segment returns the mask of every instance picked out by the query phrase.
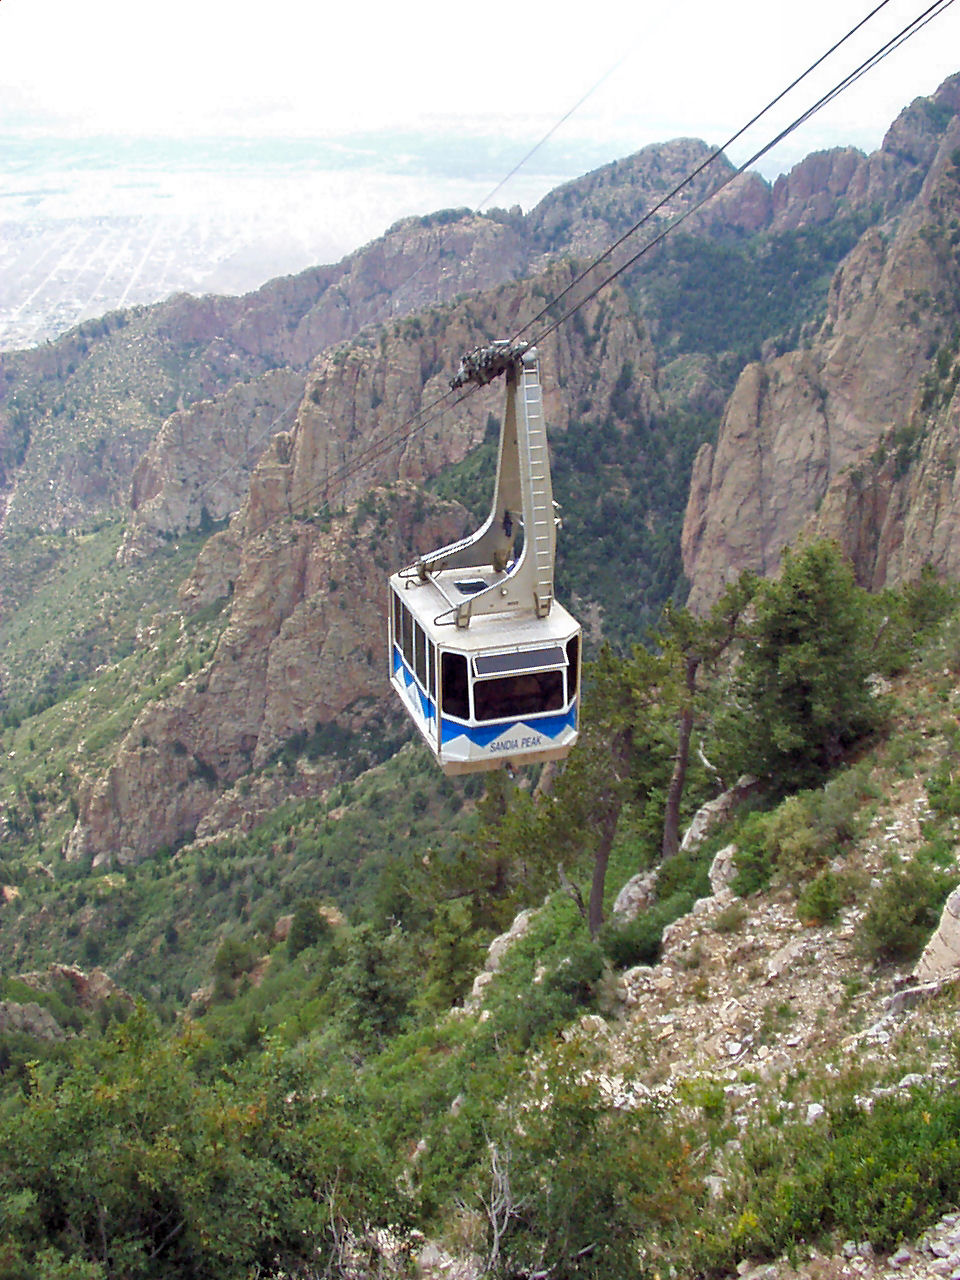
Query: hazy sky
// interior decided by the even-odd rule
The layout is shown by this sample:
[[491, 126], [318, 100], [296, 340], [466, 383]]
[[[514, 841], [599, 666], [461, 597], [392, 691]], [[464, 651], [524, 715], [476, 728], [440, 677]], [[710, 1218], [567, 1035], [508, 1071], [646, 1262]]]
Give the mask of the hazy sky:
[[[126, 0], [3, 0], [0, 4], [0, 90], [9, 128], [75, 133], [280, 134], [334, 136], [358, 129], [418, 128], [503, 133], [531, 145], [609, 71], [610, 75], [563, 127], [564, 134], [609, 141], [611, 156], [687, 134], [720, 143], [874, 6], [871, 0], [729, 0], [588, 4], [566, 0], [512, 6], [413, 0], [406, 4], [306, 3], [302, 0], [165, 0], [155, 5]], [[819, 147], [847, 141], [872, 149], [900, 108], [960, 68], [960, 3], [951, 8], [809, 125], [766, 171], [774, 170]], [[928, 0], [889, 0], [856, 44], [839, 55], [816, 85], [830, 85], [927, 6]], [[811, 85], [785, 109], [792, 118], [816, 96]], [[764, 123], [750, 141], [764, 141], [773, 127]]]

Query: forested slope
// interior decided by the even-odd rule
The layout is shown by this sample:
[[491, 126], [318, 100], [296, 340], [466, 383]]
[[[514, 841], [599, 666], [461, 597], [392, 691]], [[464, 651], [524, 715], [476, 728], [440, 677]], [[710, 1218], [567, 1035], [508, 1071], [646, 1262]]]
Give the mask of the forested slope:
[[[911, 996], [902, 987], [960, 876], [955, 856], [958, 639], [957, 595], [931, 578], [878, 600], [858, 590], [837, 550], [822, 544], [795, 556], [778, 585], [746, 579], [708, 621], [670, 613], [660, 653], [599, 660], [581, 746], [548, 795], [493, 774], [481, 794], [424, 774], [410, 749], [328, 800], [290, 808], [250, 834], [122, 871], [22, 883], [18, 965], [40, 971], [4, 983], [0, 1180], [4, 1211], [0, 1258], [11, 1276], [363, 1275], [448, 1272], [454, 1258], [473, 1275], [706, 1276], [788, 1255], [794, 1266], [849, 1239], [871, 1242], [875, 1261], [940, 1217], [958, 1197], [956, 978], [927, 966], [928, 985]], [[665, 803], [688, 698], [705, 758], [730, 778], [749, 764], [759, 777], [699, 840], [663, 858]], [[145, 991], [135, 1009], [113, 989], [40, 964], [41, 953], [62, 928], [89, 965], [96, 957]], [[682, 789], [686, 815], [723, 784], [699, 762]], [[366, 868], [350, 890], [329, 876], [341, 845]], [[632, 915], [611, 913], [614, 892], [635, 875]], [[602, 864], [602, 926], [587, 901]], [[184, 984], [199, 986], [183, 1016]]]

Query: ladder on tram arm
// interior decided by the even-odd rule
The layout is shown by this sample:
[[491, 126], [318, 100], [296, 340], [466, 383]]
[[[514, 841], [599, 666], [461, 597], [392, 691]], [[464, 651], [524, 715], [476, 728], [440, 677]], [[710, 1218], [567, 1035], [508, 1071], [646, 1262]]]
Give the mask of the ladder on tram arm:
[[553, 599], [556, 532], [546, 432], [539, 375], [539, 360], [529, 361], [524, 359], [521, 366], [522, 424], [518, 423], [521, 482], [525, 500], [529, 496], [529, 516], [524, 502], [525, 538], [532, 547], [535, 610], [538, 618], [548, 616]]
[[[471, 617], [487, 614], [532, 611], [539, 620], [548, 617], [554, 600], [556, 525], [537, 350], [525, 343], [498, 342], [465, 355], [450, 388], [455, 389], [470, 382], [483, 386], [501, 374], [506, 374], [506, 390], [493, 503], [487, 522], [474, 534], [419, 558], [413, 571], [423, 582], [445, 569], [492, 567], [501, 577], [466, 600], [458, 601], [442, 619], [462, 629], [469, 626]], [[523, 548], [517, 560], [512, 560], [516, 522], [523, 524]]]

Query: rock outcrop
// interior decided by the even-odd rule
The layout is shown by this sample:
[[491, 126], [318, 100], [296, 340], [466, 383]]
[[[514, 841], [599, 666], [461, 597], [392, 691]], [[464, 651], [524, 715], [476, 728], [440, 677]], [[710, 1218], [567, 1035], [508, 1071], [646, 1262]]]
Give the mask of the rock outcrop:
[[[896, 226], [866, 232], [832, 281], [826, 319], [812, 347], [746, 367], [728, 404], [716, 445], [703, 445], [695, 461], [682, 541], [684, 568], [691, 582], [690, 607], [704, 610], [743, 569], [775, 573], [783, 548], [802, 535], [835, 537], [853, 558], [860, 581], [874, 587], [902, 580], [928, 560], [944, 573], [956, 571], [957, 553], [950, 535], [958, 515], [951, 459], [957, 447], [956, 346], [949, 346], [960, 315], [960, 267], [956, 252], [960, 187], [960, 119], [954, 117], [943, 132], [918, 196]], [[941, 110], [960, 108], [960, 77], [953, 77], [935, 99]]]
[[75, 965], [67, 965], [54, 962], [42, 970], [19, 975], [19, 980], [38, 991], [52, 991], [58, 987], [68, 986], [77, 1005], [82, 1009], [91, 1010], [108, 1001], [119, 1001], [132, 1009], [134, 1005], [134, 999], [103, 970], [97, 967], [87, 971]]
[[255, 380], [239, 384], [217, 399], [200, 401], [168, 418], [133, 472], [128, 505], [131, 513], [120, 554], [121, 563], [131, 563], [154, 549], [162, 538], [224, 521], [240, 508], [248, 490], [252, 470], [276, 433], [290, 427], [303, 396], [304, 374], [288, 369], [269, 372]]
[[19, 1003], [3, 1000], [0, 1004], [0, 1034], [13, 1033], [23, 1034], [45, 1041], [61, 1041], [66, 1039], [66, 1033], [51, 1013], [36, 1002]]
[[66, 854], [129, 862], [192, 833], [215, 803], [221, 790], [254, 767], [263, 765], [289, 735], [330, 719], [379, 687], [387, 664], [381, 616], [386, 566], [413, 558], [417, 536], [430, 536], [440, 544], [462, 532], [462, 512], [445, 503], [422, 509], [422, 499], [410, 486], [399, 486], [379, 499], [385, 520], [376, 545], [360, 549], [351, 516], [333, 521], [328, 529], [299, 522], [293, 527], [271, 525], [243, 553], [237, 576], [231, 620], [210, 666], [182, 682], [170, 698], [144, 707], [106, 774], [83, 782], [79, 817]]
[[[131, 1011], [134, 1006], [133, 998], [98, 967], [88, 972], [76, 966], [51, 962], [46, 969], [17, 975], [20, 983], [38, 993], [56, 992], [62, 996], [66, 993], [68, 1002], [85, 1011], [93, 1011], [109, 1003], [113, 1006], [122, 1005]], [[64, 1028], [50, 1010], [37, 1001], [1, 1000], [0, 1005], [0, 1034], [17, 1033], [45, 1041], [61, 1042], [74, 1033]]]
[[914, 977], [920, 984], [960, 976], [960, 887], [952, 892], [944, 906], [939, 925], [923, 952], [914, 971]]

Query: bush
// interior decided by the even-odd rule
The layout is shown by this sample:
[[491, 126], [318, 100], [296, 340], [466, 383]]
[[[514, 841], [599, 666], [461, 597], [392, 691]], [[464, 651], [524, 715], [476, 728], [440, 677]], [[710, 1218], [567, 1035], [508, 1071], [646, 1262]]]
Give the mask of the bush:
[[765, 887], [774, 879], [795, 889], [827, 862], [839, 855], [856, 833], [858, 808], [870, 790], [864, 771], [855, 767], [840, 774], [819, 791], [801, 792], [786, 799], [773, 812], [749, 814], [735, 837], [738, 849], [735, 859], [738, 872], [733, 888], [742, 896]]
[[714, 928], [717, 933], [726, 934], [739, 932], [748, 917], [747, 909], [741, 901], [734, 901], [720, 911], [714, 919]]
[[829, 924], [836, 920], [846, 896], [845, 887], [841, 878], [829, 870], [825, 870], [807, 885], [798, 897], [796, 910], [798, 918], [803, 924], [818, 925]]
[[948, 764], [944, 764], [927, 782], [927, 791], [931, 809], [942, 817], [960, 816], [960, 778], [956, 777], [954, 770]]
[[957, 605], [957, 587], [941, 582], [929, 565], [925, 565], [918, 578], [905, 584], [898, 591], [885, 591], [876, 598], [876, 609], [880, 618], [873, 654], [874, 669], [885, 675], [899, 674], [907, 669], [914, 660], [919, 646], [933, 635], [937, 628]]
[[692, 1233], [690, 1269], [700, 1275], [731, 1273], [738, 1259], [765, 1260], [813, 1243], [848, 1238], [869, 1239], [877, 1250], [890, 1250], [905, 1238], [912, 1239], [941, 1215], [945, 1204], [953, 1204], [960, 1189], [960, 1147], [956, 1139], [960, 1102], [957, 1089], [922, 1086], [894, 1097], [878, 1097], [869, 1113], [852, 1101], [858, 1078], [854, 1074], [831, 1085], [819, 1086], [829, 1114], [829, 1136], [820, 1141], [804, 1121], [752, 1126], [744, 1137], [735, 1189], [714, 1209], [702, 1235]]
[[906, 962], [917, 958], [937, 925], [946, 898], [958, 882], [958, 874], [945, 871], [915, 858], [889, 875], [872, 895], [866, 913], [858, 929], [858, 942], [863, 954], [877, 961]]
[[292, 960], [303, 950], [314, 945], [330, 933], [329, 923], [320, 915], [317, 904], [310, 899], [298, 904], [292, 919], [287, 940], [288, 957]]
[[220, 999], [232, 993], [232, 982], [250, 971], [256, 963], [258, 958], [255, 946], [250, 942], [234, 936], [227, 936], [219, 947], [213, 963], [213, 972], [215, 980], [215, 993]]
[[604, 959], [601, 947], [584, 933], [566, 944], [566, 954], [553, 962], [545, 972], [540, 971], [525, 989], [516, 990], [515, 981], [508, 984], [489, 1002], [497, 1035], [504, 1038], [514, 1051], [522, 1052], [535, 1043], [556, 1032], [575, 1018], [582, 1010], [594, 1008], [604, 969]]
[[687, 892], [695, 899], [710, 895], [709, 869], [712, 858], [712, 845], [706, 844], [692, 850], [681, 850], [664, 861], [659, 868], [656, 883], [656, 899], [664, 902], [678, 892]]
[[663, 929], [692, 908], [695, 898], [691, 890], [679, 890], [629, 921], [611, 920], [601, 930], [598, 940], [603, 952], [614, 966], [621, 969], [640, 964], [654, 965], [659, 959]]

